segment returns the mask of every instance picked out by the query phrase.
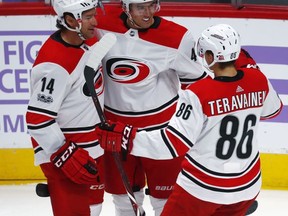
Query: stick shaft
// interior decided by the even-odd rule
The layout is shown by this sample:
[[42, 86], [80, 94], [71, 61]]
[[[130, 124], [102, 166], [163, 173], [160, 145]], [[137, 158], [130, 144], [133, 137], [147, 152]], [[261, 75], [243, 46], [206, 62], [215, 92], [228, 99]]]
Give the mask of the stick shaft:
[[[136, 201], [135, 196], [128, 178], [125, 172], [119, 153], [115, 152], [112, 153], [114, 154], [112, 154], [119, 172], [124, 186], [130, 201], [133, 209], [136, 216], [143, 216], [145, 215], [145, 211], [141, 208], [140, 210], [140, 208]], [[95, 73], [94, 69], [88, 66], [85, 66], [84, 73], [85, 78], [87, 86], [89, 90], [94, 104], [101, 122], [101, 124], [105, 124], [106, 123], [106, 119], [105, 117], [102, 109], [96, 92], [94, 86], [94, 73]]]

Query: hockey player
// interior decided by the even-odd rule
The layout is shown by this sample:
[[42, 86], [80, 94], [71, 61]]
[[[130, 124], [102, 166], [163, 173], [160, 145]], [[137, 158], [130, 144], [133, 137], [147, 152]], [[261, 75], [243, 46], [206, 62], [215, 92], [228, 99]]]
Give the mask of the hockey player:
[[130, 152], [132, 155], [154, 159], [168, 159], [178, 157], [185, 154], [185, 158], [174, 189], [165, 206], [161, 216], [181, 215], [214, 216], [230, 215], [237, 216], [245, 215], [246, 211], [256, 198], [260, 191], [261, 185], [260, 155], [256, 137], [260, 119], [266, 119], [274, 117], [280, 113], [283, 105], [277, 94], [264, 74], [256, 67], [246, 67], [236, 70], [235, 63], [240, 53], [240, 39], [238, 34], [230, 25], [220, 24], [205, 29], [198, 41], [197, 52], [203, 59], [203, 65], [214, 73], [214, 80], [210, 77], [199, 81], [180, 92], [177, 109], [166, 128], [152, 131], [137, 130], [130, 126], [118, 122], [112, 123], [108, 126], [97, 129], [102, 137], [100, 141], [102, 147], [107, 151], [122, 152]]
[[[100, 122], [84, 79], [83, 70], [91, 50], [97, 41], [94, 32], [97, 22], [95, 17], [98, 0], [55, 0], [53, 6], [57, 16], [57, 26], [59, 30], [52, 34], [42, 46], [34, 63], [31, 74], [31, 96], [26, 117], [29, 132], [32, 138], [32, 142], [35, 154], [35, 166], [39, 164], [47, 180], [53, 212], [55, 216], [73, 215], [82, 216], [98, 216], [101, 210], [104, 192], [102, 156], [104, 152], [100, 147], [95, 130], [95, 125]], [[95, 79], [99, 99], [103, 104], [103, 74], [98, 70]]]
[[[101, 37], [108, 32], [113, 32], [117, 37], [117, 43], [104, 59], [103, 66], [105, 77], [105, 114], [107, 119], [131, 124], [143, 129], [151, 130], [165, 127], [175, 110], [180, 82], [184, 85], [192, 83], [206, 76], [201, 65], [197, 60], [193, 49], [195, 42], [191, 33], [184, 27], [154, 15], [160, 10], [159, 0], [122, 0], [122, 7], [105, 7], [106, 15], [102, 17], [97, 15], [98, 24], [97, 33]], [[123, 161], [124, 167], [134, 191], [138, 202], [142, 203], [144, 195], [143, 190], [146, 184], [145, 179], [147, 179], [148, 188], [145, 193], [150, 195], [150, 199], [156, 216], [160, 213], [175, 183], [183, 157], [170, 160], [153, 160], [129, 155]], [[106, 175], [105, 190], [113, 195], [117, 216], [135, 216], [113, 158], [110, 152], [105, 152], [104, 156]]]

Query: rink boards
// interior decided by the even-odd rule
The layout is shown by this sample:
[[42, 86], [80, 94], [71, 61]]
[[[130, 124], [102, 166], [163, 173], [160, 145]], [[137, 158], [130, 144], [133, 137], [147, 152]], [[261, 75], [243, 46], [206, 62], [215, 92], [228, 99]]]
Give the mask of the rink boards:
[[[0, 149], [0, 156], [1, 159], [0, 164], [0, 184], [18, 184], [30, 182], [40, 182], [45, 179], [38, 165], [36, 168], [33, 164], [33, 151], [30, 149]], [[288, 190], [288, 170], [287, 166], [288, 162], [288, 154], [275, 154], [261, 153], [261, 161], [263, 184], [262, 188], [267, 189], [283, 189]]]

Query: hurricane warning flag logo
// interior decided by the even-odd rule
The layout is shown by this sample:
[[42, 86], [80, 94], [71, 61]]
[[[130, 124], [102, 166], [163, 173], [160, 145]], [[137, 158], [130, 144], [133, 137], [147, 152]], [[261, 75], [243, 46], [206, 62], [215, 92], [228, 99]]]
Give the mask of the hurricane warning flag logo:
[[126, 58], [114, 58], [110, 59], [106, 62], [107, 74], [113, 81], [121, 83], [136, 83], [141, 81], [148, 77], [150, 70], [149, 66], [145, 63], [136, 59]]

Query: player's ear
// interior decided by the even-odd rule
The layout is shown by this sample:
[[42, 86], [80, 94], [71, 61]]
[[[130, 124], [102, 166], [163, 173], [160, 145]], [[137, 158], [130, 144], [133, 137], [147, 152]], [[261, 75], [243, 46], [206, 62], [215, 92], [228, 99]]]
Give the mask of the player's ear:
[[214, 57], [213, 52], [212, 52], [209, 50], [208, 49], [205, 53], [205, 57], [206, 61], [208, 64], [209, 65], [214, 61]]
[[65, 21], [68, 26], [73, 28], [74, 30], [79, 25], [76, 19], [72, 16], [68, 14], [66, 15], [65, 16]]

